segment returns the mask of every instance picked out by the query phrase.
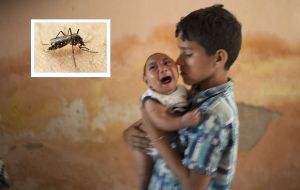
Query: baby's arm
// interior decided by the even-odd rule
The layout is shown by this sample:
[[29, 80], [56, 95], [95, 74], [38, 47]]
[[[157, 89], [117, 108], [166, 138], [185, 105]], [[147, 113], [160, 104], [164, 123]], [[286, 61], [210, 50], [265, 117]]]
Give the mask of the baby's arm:
[[175, 131], [181, 128], [193, 127], [200, 123], [201, 119], [199, 112], [195, 110], [188, 112], [182, 116], [173, 116], [168, 113], [166, 107], [150, 99], [147, 99], [144, 103], [144, 107], [146, 112], [149, 117], [149, 119], [153, 122], [156, 127], [166, 131]]
[[194, 127], [198, 125], [201, 121], [203, 119], [200, 114], [198, 110], [196, 109], [193, 110], [185, 113], [184, 115], [180, 116], [181, 120], [181, 122], [183, 125], [184, 126], [179, 128], [185, 128]]

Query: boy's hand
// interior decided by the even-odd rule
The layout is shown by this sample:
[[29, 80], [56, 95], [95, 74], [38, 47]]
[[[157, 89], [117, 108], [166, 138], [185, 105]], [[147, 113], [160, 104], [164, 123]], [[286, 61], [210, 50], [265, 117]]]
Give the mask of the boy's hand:
[[180, 122], [181, 120], [182, 126], [183, 126], [187, 128], [192, 127], [193, 127], [197, 126], [200, 122], [202, 118], [201, 117], [201, 116], [200, 112], [196, 109], [193, 110], [186, 113], [182, 116]]
[[150, 146], [150, 142], [145, 131], [143, 130], [142, 129], [142, 120], [138, 120], [124, 131], [123, 133], [123, 137], [124, 141], [134, 149], [143, 152], [147, 152], [147, 148], [151, 147]]
[[152, 146], [153, 144], [153, 143], [161, 138], [165, 138], [170, 139], [168, 138], [174, 134], [173, 132], [168, 132], [160, 129], [153, 125], [153, 124], [144, 108], [141, 109], [142, 114], [143, 122], [145, 128], [144, 128], [147, 133], [148, 136], [152, 142], [150, 142]]

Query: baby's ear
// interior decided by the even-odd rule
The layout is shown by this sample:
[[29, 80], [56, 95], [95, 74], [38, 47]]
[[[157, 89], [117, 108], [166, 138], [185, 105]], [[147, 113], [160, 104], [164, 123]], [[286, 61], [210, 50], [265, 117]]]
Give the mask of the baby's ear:
[[146, 84], [148, 84], [148, 81], [146, 77], [145, 76], [144, 74], [143, 79]]

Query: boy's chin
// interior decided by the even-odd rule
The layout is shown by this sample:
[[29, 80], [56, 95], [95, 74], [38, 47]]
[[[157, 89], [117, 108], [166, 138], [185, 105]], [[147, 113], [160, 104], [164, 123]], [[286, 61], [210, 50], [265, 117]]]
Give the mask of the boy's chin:
[[188, 85], [193, 85], [195, 83], [193, 81], [187, 78], [183, 77], [183, 82]]

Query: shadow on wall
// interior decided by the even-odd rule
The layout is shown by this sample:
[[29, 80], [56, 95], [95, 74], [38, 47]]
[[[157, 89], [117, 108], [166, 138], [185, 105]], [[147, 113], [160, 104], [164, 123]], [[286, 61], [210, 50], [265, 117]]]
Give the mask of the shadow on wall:
[[268, 127], [268, 125], [272, 119], [278, 118], [281, 114], [274, 112], [270, 111], [263, 107], [259, 106], [255, 106], [249, 105], [242, 103], [238, 103], [238, 107], [240, 122], [240, 130], [239, 145], [239, 149], [242, 151], [248, 151], [252, 149], [256, 145], [266, 132]]
[[[179, 54], [173, 34], [173, 26], [166, 25], [157, 27], [145, 41], [132, 36], [126, 37], [112, 45], [112, 77], [103, 79], [84, 78], [30, 78], [30, 54], [28, 50], [22, 55], [14, 58], [0, 58], [0, 68], [0, 126], [1, 136], [0, 155], [6, 163], [8, 171], [13, 183], [13, 189], [111, 189], [134, 189], [135, 174], [133, 161], [128, 148], [121, 140], [122, 131], [130, 124], [139, 118], [139, 97], [147, 87], [142, 81], [142, 69], [146, 57], [153, 52], [164, 52], [175, 58]], [[257, 148], [264, 136], [269, 132], [268, 127], [270, 121], [280, 113], [284, 116], [289, 107], [295, 102], [299, 104], [300, 91], [295, 89], [295, 84], [299, 84], [299, 64], [295, 64], [300, 56], [299, 48], [293, 48], [284, 43], [277, 38], [270, 38], [266, 35], [257, 35], [257, 38], [245, 37], [241, 54], [231, 72], [234, 81], [237, 100], [244, 103], [238, 103], [241, 121], [240, 149], [246, 152]], [[263, 41], [264, 48], [255, 46], [256, 40]], [[280, 70], [281, 74], [275, 79], [271, 77]], [[279, 118], [275, 122], [279, 129], [284, 126], [278, 122]], [[280, 49], [284, 47], [290, 51]], [[238, 185], [236, 189], [242, 189]]]

